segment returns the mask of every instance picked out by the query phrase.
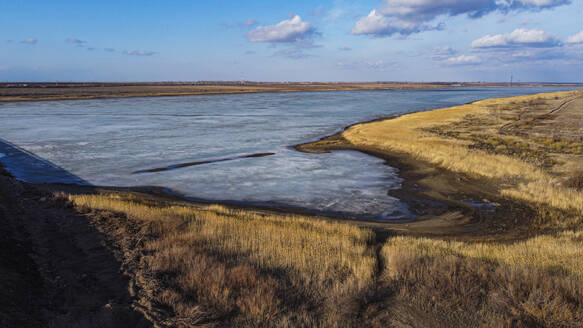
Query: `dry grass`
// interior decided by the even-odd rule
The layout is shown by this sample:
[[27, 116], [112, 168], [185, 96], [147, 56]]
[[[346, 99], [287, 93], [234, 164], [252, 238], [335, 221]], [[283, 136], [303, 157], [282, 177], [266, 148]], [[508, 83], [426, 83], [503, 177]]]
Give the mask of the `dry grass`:
[[401, 300], [415, 304], [429, 312], [437, 313], [452, 326], [515, 327], [580, 327], [583, 319], [583, 269], [580, 265], [583, 261], [583, 232], [564, 232], [551, 236], [541, 236], [513, 244], [504, 245], [500, 244], [468, 243], [408, 237], [396, 237], [389, 240], [381, 250], [385, 266], [384, 280], [396, 289]]
[[583, 171], [579, 171], [574, 173], [568, 179], [564, 185], [568, 187], [576, 190], [581, 191], [583, 190]]
[[[117, 235], [123, 239], [132, 231], [139, 242], [131, 241], [125, 252], [133, 252], [137, 246], [141, 256], [139, 269], [145, 273], [136, 282], [141, 289], [154, 285], [155, 289], [148, 293], [154, 309], [167, 311], [166, 325], [181, 327], [210, 325], [294, 327], [302, 326], [341, 327], [376, 326], [388, 322], [398, 326], [400, 322], [392, 307], [405, 304], [429, 315], [432, 320], [445, 326], [524, 327], [538, 326], [559, 327], [577, 327], [583, 315], [583, 231], [565, 231], [539, 236], [513, 243], [479, 243], [405, 236], [390, 237], [380, 248], [372, 231], [350, 225], [304, 217], [265, 215], [213, 205], [197, 208], [185, 206], [164, 206], [148, 203], [130, 194], [75, 195], [67, 198], [82, 212], [102, 211], [115, 214], [98, 216], [119, 221], [125, 215], [126, 226], [139, 225], [125, 229]], [[431, 323], [412, 314], [402, 324], [425, 326]], [[390, 320], [382, 320], [382, 313], [389, 313]]]
[[[520, 200], [540, 204], [544, 204], [565, 210], [572, 210], [583, 214], [583, 192], [563, 186], [557, 178], [543, 169], [516, 156], [498, 154], [470, 147], [471, 141], [428, 132], [440, 126], [450, 126], [463, 123], [470, 114], [488, 123], [479, 125], [483, 129], [487, 128], [494, 135], [506, 122], [496, 122], [497, 113], [506, 109], [516, 107], [516, 103], [538, 103], [546, 101], [558, 101], [554, 98], [568, 99], [581, 94], [580, 92], [558, 92], [554, 93], [498, 99], [489, 99], [470, 104], [443, 109], [406, 115], [393, 119], [355, 125], [341, 135], [353, 145], [381, 151], [389, 151], [404, 152], [417, 158], [437, 165], [452, 171], [501, 182], [501, 194]], [[571, 160], [576, 161], [582, 158], [575, 156]]]
[[281, 326], [314, 325], [335, 326], [354, 317], [353, 309], [335, 307], [358, 304], [360, 294], [371, 287], [377, 260], [369, 244], [375, 236], [371, 231], [350, 225], [293, 216], [266, 216], [244, 211], [232, 210], [215, 205], [200, 209], [179, 206], [161, 207], [144, 205], [135, 201], [131, 195], [112, 195], [97, 195], [68, 196], [77, 207], [111, 211], [124, 214], [147, 226], [147, 241], [144, 248], [149, 255], [143, 259], [157, 280], [169, 283], [156, 298], [156, 302], [178, 316], [188, 318], [189, 322], [224, 322]]

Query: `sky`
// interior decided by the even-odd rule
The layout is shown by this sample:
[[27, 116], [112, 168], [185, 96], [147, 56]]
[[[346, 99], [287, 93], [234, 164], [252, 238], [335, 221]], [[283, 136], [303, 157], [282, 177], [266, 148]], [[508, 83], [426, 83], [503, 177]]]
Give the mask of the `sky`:
[[583, 82], [583, 0], [369, 0], [355, 1], [333, 0], [311, 1], [208, 1], [182, 0], [70, 1], [0, 0], [0, 81], [189, 81], [212, 80], [287, 81], [468, 81], [503, 82], [511, 80], [525, 82]]

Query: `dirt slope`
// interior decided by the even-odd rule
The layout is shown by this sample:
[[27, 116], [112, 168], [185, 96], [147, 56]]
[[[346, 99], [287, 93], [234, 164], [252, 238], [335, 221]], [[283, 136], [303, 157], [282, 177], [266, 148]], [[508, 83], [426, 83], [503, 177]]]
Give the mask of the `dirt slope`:
[[33, 187], [21, 183], [3, 174], [0, 178], [0, 327], [151, 327], [150, 323], [138, 312], [132, 308], [133, 300], [128, 290], [128, 278], [120, 273], [120, 264], [103, 243], [103, 238], [95, 228], [91, 226], [85, 217], [51, 199]]

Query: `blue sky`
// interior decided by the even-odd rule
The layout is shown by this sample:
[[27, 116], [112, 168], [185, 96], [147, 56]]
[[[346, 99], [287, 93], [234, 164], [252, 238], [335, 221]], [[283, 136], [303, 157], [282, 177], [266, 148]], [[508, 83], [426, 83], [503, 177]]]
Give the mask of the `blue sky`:
[[184, 81], [207, 80], [316, 81], [508, 81], [511, 74], [520, 81], [583, 82], [583, 0], [430, 0], [298, 1], [156, 1], [150, 0], [106, 1], [20, 1], [0, 0], [0, 81]]

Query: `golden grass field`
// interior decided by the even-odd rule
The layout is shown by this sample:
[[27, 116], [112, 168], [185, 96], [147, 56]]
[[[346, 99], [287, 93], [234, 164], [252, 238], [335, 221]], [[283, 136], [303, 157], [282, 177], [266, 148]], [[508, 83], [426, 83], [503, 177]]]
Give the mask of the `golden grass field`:
[[[144, 203], [135, 195], [114, 193], [97, 195], [69, 195], [68, 199], [82, 212], [98, 210], [122, 214], [139, 226], [144, 241], [141, 248], [145, 253], [140, 270], [151, 272], [150, 279], [155, 280], [153, 297], [145, 303], [172, 310], [155, 319], [173, 326], [191, 326], [196, 324], [287, 327], [302, 326], [337, 327], [370, 326], [397, 326], [404, 324], [415, 326], [521, 326], [576, 327], [583, 318], [583, 231], [564, 231], [541, 235], [512, 243], [465, 242], [445, 239], [404, 236], [390, 236], [379, 244], [373, 230], [352, 225], [298, 216], [261, 214], [214, 205], [198, 208], [172, 205], [160, 206]], [[142, 281], [146, 290], [151, 281]], [[121, 232], [118, 236], [119, 240], [126, 238]]]
[[[135, 196], [124, 194], [67, 196], [77, 207], [110, 211], [123, 214], [136, 220], [138, 226], [147, 226], [149, 236], [142, 248], [149, 254], [143, 258], [148, 269], [167, 283], [155, 292], [153, 301], [163, 307], [169, 307], [175, 315], [190, 324], [226, 322], [237, 325], [312, 326], [327, 326], [342, 321], [335, 306], [340, 300], [356, 298], [363, 291], [372, 288], [377, 263], [374, 251], [370, 246], [374, 238], [373, 232], [347, 224], [335, 223], [296, 216], [270, 216], [213, 205], [198, 209], [181, 206], [156, 206], [141, 204]], [[173, 324], [179, 324], [174, 317]]]

